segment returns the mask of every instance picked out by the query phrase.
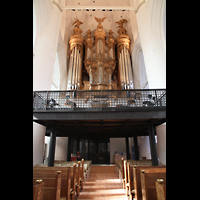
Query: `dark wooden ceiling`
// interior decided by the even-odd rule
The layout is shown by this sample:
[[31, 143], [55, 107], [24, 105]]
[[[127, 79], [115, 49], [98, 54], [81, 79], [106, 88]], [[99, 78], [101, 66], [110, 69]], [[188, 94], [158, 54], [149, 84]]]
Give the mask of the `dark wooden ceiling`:
[[[67, 137], [69, 136], [85, 138], [95, 138], [116, 137], [133, 137], [134, 135], [141, 136], [147, 136], [148, 134], [148, 125], [150, 122], [154, 124], [156, 126], [161, 124], [165, 122], [167, 118], [160, 118], [158, 119], [119, 119], [107, 120], [109, 119], [103, 120], [56, 120], [57, 133], [56, 131], [57, 138], [58, 137]], [[52, 120], [37, 120], [36, 122], [45, 126], [46, 126], [46, 136], [50, 136], [51, 126], [52, 125], [54, 121]]]

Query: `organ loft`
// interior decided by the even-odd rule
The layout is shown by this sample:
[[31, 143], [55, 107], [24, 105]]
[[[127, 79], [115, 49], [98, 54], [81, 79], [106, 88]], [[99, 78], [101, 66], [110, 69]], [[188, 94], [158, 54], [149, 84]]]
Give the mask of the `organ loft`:
[[117, 22], [119, 30], [118, 31], [118, 36], [115, 40], [111, 29], [107, 35], [102, 24], [106, 18], [98, 18], [94, 17], [98, 24], [93, 36], [90, 28], [87, 32], [87, 37], [85, 41], [81, 35], [82, 31], [80, 27], [83, 23], [76, 18], [73, 24], [74, 26], [73, 34], [69, 40], [70, 50], [69, 62], [67, 74], [68, 79], [67, 84], [67, 90], [101, 90], [134, 89], [133, 80], [133, 71], [131, 63], [130, 54], [130, 46], [131, 42], [126, 30], [123, 25], [129, 22], [125, 19], [122, 19]]

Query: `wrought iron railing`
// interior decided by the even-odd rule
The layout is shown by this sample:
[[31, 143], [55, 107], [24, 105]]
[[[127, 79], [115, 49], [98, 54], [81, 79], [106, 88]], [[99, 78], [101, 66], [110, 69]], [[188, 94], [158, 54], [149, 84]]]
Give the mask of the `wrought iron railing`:
[[66, 91], [37, 91], [33, 92], [33, 110], [36, 111], [49, 111], [47, 110], [54, 111], [97, 111], [106, 110], [110, 111], [121, 110], [147, 109], [158, 109], [166, 107], [166, 89], [145, 89], [141, 90], [102, 90], [72, 91], [74, 90]]

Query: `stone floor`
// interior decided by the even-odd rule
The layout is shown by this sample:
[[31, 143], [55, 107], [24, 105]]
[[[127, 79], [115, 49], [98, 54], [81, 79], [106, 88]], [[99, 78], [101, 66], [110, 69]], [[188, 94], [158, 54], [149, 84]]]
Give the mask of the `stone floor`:
[[96, 200], [125, 200], [130, 199], [126, 197], [126, 195], [125, 191], [122, 187], [122, 185], [118, 176], [116, 172], [115, 171], [115, 165], [101, 166], [93, 165], [91, 167], [89, 176], [86, 181], [85, 181], [83, 190], [80, 194], [77, 200], [87, 200], [91, 199]]

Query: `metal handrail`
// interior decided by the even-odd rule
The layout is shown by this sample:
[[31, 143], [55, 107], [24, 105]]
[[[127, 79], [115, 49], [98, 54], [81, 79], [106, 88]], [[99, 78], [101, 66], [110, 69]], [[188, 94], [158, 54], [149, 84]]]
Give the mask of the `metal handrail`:
[[147, 109], [151, 108], [152, 109], [157, 109], [166, 107], [166, 89], [135, 89], [133, 90], [82, 90], [48, 91], [34, 91], [33, 98], [33, 111], [40, 111], [44, 110], [49, 111], [47, 110], [62, 111], [97, 111], [106, 110], [110, 111], [121, 110]]

